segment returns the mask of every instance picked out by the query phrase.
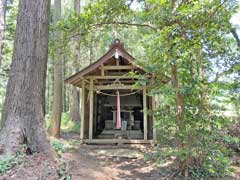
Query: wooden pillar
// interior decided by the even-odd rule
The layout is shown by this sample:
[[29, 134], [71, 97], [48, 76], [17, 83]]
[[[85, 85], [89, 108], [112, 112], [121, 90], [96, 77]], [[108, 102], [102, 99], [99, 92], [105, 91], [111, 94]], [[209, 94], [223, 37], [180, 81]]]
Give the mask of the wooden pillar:
[[147, 122], [147, 100], [146, 91], [146, 87], [144, 87], [143, 92], [143, 106], [144, 120], [144, 141], [147, 141], [147, 133], [148, 135], [147, 129], [148, 131]]
[[154, 114], [155, 109], [156, 111], [156, 105], [155, 96], [152, 96], [152, 110], [153, 114], [152, 112], [153, 127], [153, 143], [154, 145], [157, 144], [157, 133], [156, 124], [156, 120]]
[[83, 79], [82, 84], [81, 97], [80, 101], [81, 99], [81, 112], [80, 110], [81, 114], [81, 118], [80, 121], [81, 119], [80, 130], [80, 143], [83, 143], [84, 135], [84, 130], [85, 122], [84, 124], [85, 119], [84, 114], [85, 116], [85, 82]]
[[93, 138], [93, 80], [91, 77], [90, 82], [89, 97], [90, 101], [89, 106], [89, 140], [92, 140]]

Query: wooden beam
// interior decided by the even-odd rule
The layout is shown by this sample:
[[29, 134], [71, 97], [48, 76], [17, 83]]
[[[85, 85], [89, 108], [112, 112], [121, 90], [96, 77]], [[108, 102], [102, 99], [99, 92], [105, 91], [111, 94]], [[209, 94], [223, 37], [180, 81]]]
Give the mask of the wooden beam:
[[[119, 65], [115, 66], [104, 66], [100, 67], [100, 69], [107, 70], [127, 70], [138, 69], [138, 68], [134, 66], [124, 65]], [[118, 63], [118, 60], [117, 61]]]
[[104, 69], [102, 68], [103, 66], [102, 64], [100, 68], [101, 70], [101, 76], [104, 76]]
[[[94, 84], [98, 84], [97, 83], [102, 85], [105, 84], [112, 84], [114, 80], [99, 80]], [[120, 81], [122, 84], [129, 83], [127, 84], [131, 83], [132, 85], [136, 83], [137, 80], [134, 80], [128, 79], [126, 80], [120, 80]]]
[[118, 90], [123, 89], [142, 89], [142, 87], [136, 87], [132, 85], [119, 85], [115, 84], [117, 85], [99, 85], [95, 86], [94, 85], [95, 89], [100, 90], [111, 90], [120, 89]]
[[[101, 76], [85, 76], [85, 79], [91, 79], [89, 78], [98, 79], [140, 79], [137, 77], [132, 77], [128, 75], [127, 74], [126, 72], [124, 75], [115, 75]], [[149, 78], [152, 76], [147, 76]]]
[[146, 87], [144, 87], [143, 90], [143, 106], [144, 120], [144, 140], [147, 141], [147, 133], [148, 135], [147, 129], [148, 131], [147, 122], [147, 100], [146, 91]]
[[70, 83], [71, 84], [75, 86], [79, 84], [80, 83], [82, 82], [80, 81], [85, 81], [89, 83], [90, 82], [86, 79], [82, 77], [78, 78], [80, 79], [75, 80]]
[[81, 102], [81, 118], [80, 133], [80, 143], [83, 143], [84, 135], [84, 130], [85, 122], [84, 124], [85, 119], [84, 114], [85, 116], [85, 81], [82, 81], [82, 85], [81, 96], [81, 100], [80, 98]]
[[120, 139], [94, 139], [90, 140], [84, 140], [85, 143], [92, 144], [118, 144], [120, 140], [122, 144], [151, 144], [152, 142], [152, 140], [146, 140], [148, 141], [142, 140], [138, 140], [124, 139], [118, 140]]
[[[81, 82], [75, 85], [76, 86], [81, 88], [82, 86], [82, 82], [84, 81], [81, 81]], [[85, 88], [89, 90], [89, 84], [85, 82]]]
[[89, 110], [89, 139], [90, 141], [93, 137], [93, 79], [90, 79], [90, 89], [89, 91], [90, 95], [89, 99], [90, 97]]
[[154, 115], [154, 113], [156, 109], [156, 105], [155, 96], [152, 96], [152, 112], [153, 126], [153, 143], [154, 145], [157, 144], [157, 134], [156, 123], [156, 119]]
[[87, 76], [84, 78], [89, 79], [91, 78], [96, 79], [136, 79], [138, 78], [133, 78], [129, 76], [125, 75], [121, 76]]

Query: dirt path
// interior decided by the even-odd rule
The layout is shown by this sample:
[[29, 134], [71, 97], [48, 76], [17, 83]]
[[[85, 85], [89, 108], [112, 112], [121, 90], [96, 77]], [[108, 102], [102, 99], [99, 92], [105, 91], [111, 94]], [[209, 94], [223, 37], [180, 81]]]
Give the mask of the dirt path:
[[82, 145], [77, 151], [69, 153], [64, 153], [63, 157], [68, 163], [69, 172], [73, 180], [112, 180], [125, 179], [123, 180], [132, 179], [139, 179], [143, 180], [146, 179], [151, 180], [162, 179], [159, 173], [159, 169], [154, 162], [147, 161], [149, 162], [144, 161], [143, 151], [149, 151], [149, 147], [143, 146], [134, 146], [136, 147], [124, 146], [121, 147], [117, 146], [102, 146], [90, 145], [92, 146]]

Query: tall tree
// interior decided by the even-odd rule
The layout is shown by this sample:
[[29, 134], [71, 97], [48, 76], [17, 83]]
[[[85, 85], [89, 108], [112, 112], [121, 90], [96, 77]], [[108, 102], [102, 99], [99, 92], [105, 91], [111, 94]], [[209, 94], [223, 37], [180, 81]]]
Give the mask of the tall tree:
[[[62, 54], [58, 41], [61, 37], [61, 31], [57, 30], [56, 30], [54, 35], [54, 39], [55, 45], [56, 50], [54, 54], [54, 79], [53, 92], [54, 90], [53, 97], [53, 104], [52, 109], [53, 107], [52, 113], [53, 113], [52, 117], [49, 131], [52, 136], [56, 137], [60, 137], [61, 116], [62, 110], [62, 86], [63, 76], [62, 69], [63, 71], [62, 64]], [[61, 18], [61, 0], [55, 0], [54, 3], [55, 8], [54, 15], [54, 19], [55, 23], [59, 21]]]
[[[76, 87], [72, 87], [72, 92], [71, 97], [70, 116], [72, 120], [76, 121], [80, 121], [79, 103], [79, 92], [77, 88]], [[73, 65], [74, 71], [78, 71], [80, 69], [78, 68], [79, 64], [78, 61], [80, 61], [80, 37], [77, 37], [76, 39], [75, 46], [75, 50], [74, 55], [75, 53], [74, 59], [74, 63]], [[77, 16], [81, 15], [80, 14], [80, 0], [74, 0], [74, 10]]]
[[5, 2], [6, 4], [5, 0], [0, 0], [0, 65], [1, 67], [2, 57], [3, 39], [4, 35], [5, 23]]
[[17, 25], [14, 44], [14, 50], [11, 67], [10, 76], [8, 83], [3, 116], [2, 117], [0, 133], [0, 154], [4, 155], [8, 155], [17, 151], [22, 144], [26, 144], [31, 151], [44, 152], [51, 155], [51, 148], [47, 138], [45, 127], [45, 86], [48, 52], [48, 34], [50, 1], [42, 0], [19, 0], [19, 9], [17, 21]]

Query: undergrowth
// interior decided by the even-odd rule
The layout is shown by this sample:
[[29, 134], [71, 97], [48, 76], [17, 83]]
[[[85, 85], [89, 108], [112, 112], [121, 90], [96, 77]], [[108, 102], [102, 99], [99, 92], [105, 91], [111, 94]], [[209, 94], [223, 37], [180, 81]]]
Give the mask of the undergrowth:
[[24, 162], [25, 160], [26, 155], [18, 152], [17, 153], [15, 156], [10, 156], [6, 159], [2, 160], [0, 160], [0, 175], [4, 174], [5, 173], [9, 170], [18, 165]]

